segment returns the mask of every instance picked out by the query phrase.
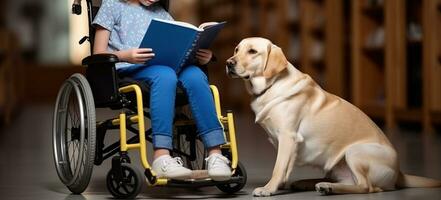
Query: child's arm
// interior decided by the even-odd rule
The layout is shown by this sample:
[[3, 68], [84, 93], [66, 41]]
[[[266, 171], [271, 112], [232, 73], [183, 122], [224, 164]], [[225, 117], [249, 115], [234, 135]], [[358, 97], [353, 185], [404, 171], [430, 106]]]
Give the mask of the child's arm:
[[94, 54], [105, 53], [110, 53], [114, 54], [122, 61], [123, 61], [136, 64], [141, 64], [146, 62], [154, 57], [154, 54], [150, 48], [136, 48], [125, 50], [110, 52], [107, 51], [109, 39], [110, 37], [110, 33], [111, 32], [106, 29], [101, 27], [97, 27], [96, 30], [95, 34], [95, 38], [93, 52]]

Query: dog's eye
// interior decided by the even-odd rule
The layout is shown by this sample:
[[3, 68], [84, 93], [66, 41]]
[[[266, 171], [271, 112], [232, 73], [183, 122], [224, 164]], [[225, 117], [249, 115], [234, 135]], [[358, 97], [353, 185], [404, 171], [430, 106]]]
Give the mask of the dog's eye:
[[249, 49], [248, 52], [250, 54], [255, 54], [258, 52], [254, 49]]

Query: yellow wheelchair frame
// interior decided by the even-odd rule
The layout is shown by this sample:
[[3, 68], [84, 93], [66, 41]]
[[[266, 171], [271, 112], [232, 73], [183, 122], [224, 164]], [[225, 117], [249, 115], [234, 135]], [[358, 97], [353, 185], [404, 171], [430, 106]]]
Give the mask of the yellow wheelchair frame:
[[[159, 185], [166, 185], [168, 179], [162, 178], [154, 178], [156, 175], [151, 169], [147, 156], [147, 148], [145, 133], [144, 113], [143, 108], [142, 93], [140, 87], [134, 84], [128, 86], [122, 87], [118, 90], [122, 93], [126, 93], [133, 92], [136, 94], [137, 108], [137, 114], [132, 116], [127, 117], [126, 114], [122, 112], [117, 119], [112, 120], [112, 125], [119, 125], [120, 135], [120, 152], [126, 152], [132, 149], [139, 149], [142, 164], [145, 169], [150, 171], [150, 172], [153, 177], [148, 180], [155, 180], [150, 184], [154, 186]], [[231, 153], [231, 167], [234, 173], [238, 163], [238, 156], [236, 138], [235, 133], [233, 113], [228, 112], [226, 117], [221, 115], [221, 110], [219, 94], [217, 87], [213, 85], [210, 85], [213, 94], [217, 116], [221, 124], [226, 124], [228, 127], [228, 137], [224, 133], [224, 137], [227, 139], [228, 138], [227, 143], [220, 147], [223, 148], [230, 149]], [[139, 132], [139, 143], [127, 144], [126, 121], [127, 118], [133, 123], [137, 123]]]

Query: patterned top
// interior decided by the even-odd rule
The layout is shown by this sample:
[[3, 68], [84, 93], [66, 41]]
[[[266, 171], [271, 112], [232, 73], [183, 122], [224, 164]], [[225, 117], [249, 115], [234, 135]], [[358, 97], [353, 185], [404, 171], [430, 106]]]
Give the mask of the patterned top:
[[[95, 28], [98, 25], [110, 31], [110, 36], [108, 46], [108, 51], [110, 52], [130, 49], [133, 48], [138, 48], [152, 19], [156, 18], [168, 20], [174, 20], [171, 16], [162, 6], [157, 3], [150, 6], [139, 5], [135, 5], [127, 3], [122, 0], [103, 0], [100, 8], [92, 24]], [[116, 64], [116, 70], [121, 69], [133, 65], [130, 63], [122, 62]]]

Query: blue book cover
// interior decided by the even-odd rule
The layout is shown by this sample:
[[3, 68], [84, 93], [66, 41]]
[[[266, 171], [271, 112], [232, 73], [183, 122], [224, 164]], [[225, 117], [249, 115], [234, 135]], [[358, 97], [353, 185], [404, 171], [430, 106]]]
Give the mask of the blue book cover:
[[184, 22], [163, 20], [159, 19], [153, 19], [148, 28], [140, 45], [140, 48], [152, 48], [155, 57], [145, 63], [149, 66], [152, 65], [165, 65], [173, 68], [178, 73], [182, 67], [186, 65], [195, 63], [195, 53], [200, 48], [208, 48], [211, 44], [219, 32], [225, 24], [225, 22], [219, 23], [213, 23], [203, 29], [197, 27], [193, 25]]

